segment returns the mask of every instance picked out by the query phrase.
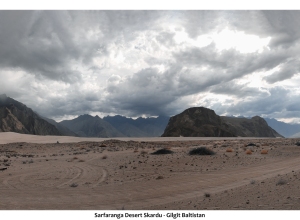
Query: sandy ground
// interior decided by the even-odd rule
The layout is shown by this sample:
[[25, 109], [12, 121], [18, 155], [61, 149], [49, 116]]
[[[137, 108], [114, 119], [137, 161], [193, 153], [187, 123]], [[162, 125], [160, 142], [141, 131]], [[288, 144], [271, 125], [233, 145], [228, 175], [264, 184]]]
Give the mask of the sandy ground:
[[[70, 143], [86, 141], [99, 142], [107, 140], [111, 140], [111, 138], [92, 138], [88, 137], [86, 138], [82, 137], [62, 136], [48, 136], [34, 135], [20, 134], [12, 132], [0, 132], [0, 144], [13, 143], [17, 142], [40, 143], [57, 143], [57, 141], [60, 143]], [[116, 140], [126, 141], [130, 141], [132, 140], [141, 142], [142, 141], [180, 141], [201, 140], [223, 140], [224, 138], [202, 137], [160, 137], [152, 138], [154, 137], [134, 138], [130, 138], [127, 137], [123, 138], [112, 138]], [[238, 138], [232, 137], [228, 137], [227, 140], [234, 140]], [[237, 139], [256, 139], [254, 138], [244, 138], [240, 137]]]
[[[233, 210], [237, 209], [258, 210], [287, 209], [300, 210], [300, 147], [295, 145], [300, 139], [276, 139], [198, 138], [164, 139], [158, 138], [132, 139], [82, 139], [78, 138], [23, 135], [12, 133], [0, 133], [0, 210], [42, 210], [119, 210], [123, 209], [138, 210], [179, 210], [208, 209]], [[189, 155], [190, 150], [199, 147], [205, 147], [214, 151], [216, 155]], [[151, 153], [164, 148], [171, 150], [173, 154], [155, 155]], [[252, 142], [257, 146], [246, 146]]]

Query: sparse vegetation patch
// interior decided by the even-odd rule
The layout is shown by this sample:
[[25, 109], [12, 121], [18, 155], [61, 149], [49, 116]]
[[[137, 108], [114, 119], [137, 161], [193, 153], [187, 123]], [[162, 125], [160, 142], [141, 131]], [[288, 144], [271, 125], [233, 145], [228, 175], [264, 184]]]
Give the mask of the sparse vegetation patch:
[[208, 198], [211, 196], [210, 193], [205, 193], [204, 196]]
[[215, 152], [205, 147], [200, 147], [198, 148], [192, 149], [189, 153], [189, 155], [215, 155]]
[[232, 148], [228, 148], [227, 147], [226, 152], [233, 152], [233, 149]]
[[147, 154], [148, 154], [148, 152], [144, 150], [142, 150], [140, 154], [143, 156]]
[[173, 152], [173, 151], [163, 148], [164, 149], [160, 149], [152, 153], [152, 155], [168, 154], [172, 154]]
[[70, 184], [70, 187], [77, 187], [79, 185], [77, 183], [74, 183]]
[[268, 154], [268, 150], [263, 150], [262, 149], [261, 154]]
[[284, 185], [288, 182], [286, 180], [282, 179], [281, 179], [275, 184], [278, 185]]
[[247, 151], [246, 149], [246, 154], [251, 155], [252, 153], [252, 151], [248, 149]]

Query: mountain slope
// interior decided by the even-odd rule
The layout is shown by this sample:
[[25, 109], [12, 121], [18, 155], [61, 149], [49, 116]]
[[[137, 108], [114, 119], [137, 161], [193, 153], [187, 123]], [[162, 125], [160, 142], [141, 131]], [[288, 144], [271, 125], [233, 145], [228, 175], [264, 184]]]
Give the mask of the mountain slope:
[[54, 126], [43, 119], [40, 116], [33, 112], [33, 110], [29, 108], [25, 105], [13, 99], [8, 97], [4, 94], [5, 95], [0, 95], [0, 132], [14, 132], [27, 134], [44, 135], [62, 135]]
[[103, 120], [109, 123], [119, 131], [126, 136], [131, 137], [147, 137], [148, 135], [142, 131], [137, 127], [136, 126], [133, 119], [132, 118], [128, 118], [118, 115], [114, 116], [107, 116], [103, 118]]
[[102, 119], [106, 121], [107, 121], [122, 133], [127, 136], [130, 137], [157, 137], [161, 135], [164, 131], [169, 119], [169, 117], [164, 116], [160, 116], [156, 118], [141, 118], [141, 117], [134, 120], [135, 119], [125, 117], [123, 116], [118, 115], [114, 116], [107, 116]]
[[77, 134], [78, 135], [84, 137], [124, 137], [125, 135], [120, 132], [109, 123], [97, 116], [94, 117], [90, 115], [82, 115], [72, 120], [65, 120], [59, 123], [60, 124], [66, 127]]
[[300, 124], [291, 124], [282, 122], [275, 119], [265, 118], [265, 119], [269, 126], [276, 130], [277, 131], [281, 134], [286, 137], [295, 137], [293, 136], [300, 132]]
[[135, 120], [136, 126], [144, 132], [153, 137], [161, 136], [163, 133], [167, 125], [170, 118], [171, 117], [165, 116], [159, 116], [156, 118], [142, 118], [140, 117]]
[[231, 127], [233, 127], [232, 133], [233, 131], [237, 136], [248, 137], [284, 137], [278, 133], [271, 127], [270, 127], [264, 119], [258, 116], [252, 117], [251, 119], [245, 118], [238, 118], [221, 116], [222, 120], [226, 123]]
[[283, 137], [269, 126], [263, 118], [256, 116], [250, 119], [244, 118], [227, 117], [223, 116], [221, 117], [215, 114], [213, 110], [202, 107], [193, 107], [195, 108], [190, 108], [179, 114], [171, 117], [163, 135], [161, 136], [168, 136], [207, 137], [233, 137], [237, 136], [246, 137]]
[[57, 123], [55, 120], [40, 116], [42, 117], [40, 118], [42, 118], [49, 123], [55, 126], [60, 133], [64, 136], [78, 136], [77, 134], [61, 124]]
[[174, 137], [178, 136], [191, 137], [232, 137], [237, 136], [231, 132], [228, 125], [222, 121], [220, 116], [216, 115], [214, 111], [203, 107], [193, 107], [195, 108], [190, 108], [181, 113], [170, 118], [169, 122], [162, 136], [163, 137]]

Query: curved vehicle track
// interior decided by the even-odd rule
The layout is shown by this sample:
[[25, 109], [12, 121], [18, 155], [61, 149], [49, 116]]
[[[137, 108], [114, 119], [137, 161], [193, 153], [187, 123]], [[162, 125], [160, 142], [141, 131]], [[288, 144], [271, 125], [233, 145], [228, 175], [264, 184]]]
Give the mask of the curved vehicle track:
[[224, 171], [217, 171], [209, 173], [188, 173], [176, 175], [167, 179], [146, 181], [133, 184], [124, 182], [124, 183], [106, 190], [104, 189], [102, 193], [102, 197], [105, 198], [105, 202], [101, 203], [103, 209], [118, 209], [123, 206], [127, 209], [151, 209], [151, 207], [161, 207], [165, 204], [174, 203], [172, 202], [190, 199], [203, 196], [205, 192], [214, 193], [221, 192], [225, 190], [233, 189], [250, 183], [251, 180], [261, 181], [265, 179], [292, 172], [293, 171], [300, 171], [299, 157], [291, 159], [281, 159], [272, 161], [262, 165], [255, 165], [252, 167], [247, 168], [243, 167], [228, 169]]
[[61, 164], [61, 166], [54, 169], [56, 171], [48, 172], [48, 166], [52, 166], [52, 164], [45, 165], [41, 166], [37, 166], [25, 168], [21, 171], [16, 172], [12, 172], [11, 175], [3, 179], [2, 182], [4, 188], [18, 190], [24, 190], [42, 188], [64, 188], [69, 187], [70, 184], [74, 183], [82, 185], [85, 183], [88, 183], [95, 187], [97, 186], [105, 180], [107, 176], [107, 171], [100, 166], [92, 164], [92, 161], [99, 158], [93, 158], [86, 162], [77, 162], [75, 166], [68, 163]]

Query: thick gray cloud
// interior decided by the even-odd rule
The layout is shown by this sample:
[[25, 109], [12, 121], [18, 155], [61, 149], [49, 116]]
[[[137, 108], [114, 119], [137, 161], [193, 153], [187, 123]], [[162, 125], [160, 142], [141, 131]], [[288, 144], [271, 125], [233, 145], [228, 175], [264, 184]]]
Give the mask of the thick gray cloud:
[[260, 90], [260, 88], [254, 87], [250, 87], [246, 84], [237, 84], [233, 81], [229, 81], [229, 82], [215, 85], [217, 86], [213, 86], [209, 89], [212, 93], [228, 95], [229, 96], [234, 96], [239, 98], [248, 97], [255, 97], [263, 95], [266, 95], [266, 90]]
[[289, 10], [291, 11], [265, 11], [263, 12], [265, 16], [269, 23], [270, 29], [270, 33], [271, 33], [275, 36], [272, 40], [270, 46], [280, 46], [287, 47], [294, 46], [292, 45], [298, 41], [299, 41], [300, 35], [300, 30], [294, 27], [296, 27], [300, 25], [300, 16], [299, 11], [295, 11]]
[[[230, 114], [247, 116], [264, 115], [268, 116], [268, 117], [277, 112], [282, 112], [286, 109], [285, 105], [286, 107], [290, 102], [290, 101], [288, 97], [289, 96], [289, 92], [288, 90], [281, 87], [276, 87], [269, 90], [270, 94], [269, 95], [263, 94], [247, 99], [245, 99], [237, 104], [233, 106], [231, 106], [226, 109], [227, 113], [230, 112]], [[219, 114], [226, 113], [224, 112], [223, 112]]]
[[87, 65], [91, 65], [93, 57], [109, 55], [106, 47], [107, 42], [118, 41], [121, 37], [125, 37], [124, 41], [126, 42], [135, 38], [135, 31], [146, 28], [155, 20], [155, 13], [150, 13], [146, 11], [134, 11], [130, 12], [124, 11], [53, 11], [0, 11], [0, 46], [0, 64], [2, 68], [20, 68], [38, 77], [45, 77], [50, 79], [72, 83], [76, 82], [81, 79], [81, 72], [76, 70], [78, 66]]
[[[177, 81], [171, 81], [177, 73], [172, 73], [172, 70], [163, 73], [159, 73], [158, 69], [152, 68], [147, 68], [140, 71], [122, 80], [117, 76], [113, 76], [108, 80], [107, 91], [108, 93], [106, 101], [106, 105], [111, 106], [115, 109], [120, 109], [124, 110], [128, 112], [129, 116], [134, 116], [138, 114], [161, 115], [166, 113], [166, 109], [169, 104], [179, 99], [181, 95], [177, 89], [176, 85], [175, 85]], [[167, 77], [172, 74], [171, 78]]]
[[299, 28], [300, 11], [206, 11], [202, 10], [180, 11], [107, 11], [95, 10], [93, 11], [0, 11], [0, 92], [25, 103], [43, 115], [58, 119], [71, 118], [81, 114], [121, 114], [133, 117], [141, 116], [174, 115], [189, 107], [202, 105], [215, 109], [218, 114], [263, 115], [280, 118], [298, 118], [299, 110], [297, 106], [300, 62], [300, 32]]
[[300, 72], [300, 61], [292, 59], [293, 60], [289, 60], [281, 65], [279, 71], [277, 71], [271, 75], [269, 76], [264, 77], [264, 78], [267, 82], [271, 84], [276, 82], [281, 81], [292, 78], [292, 77]]

